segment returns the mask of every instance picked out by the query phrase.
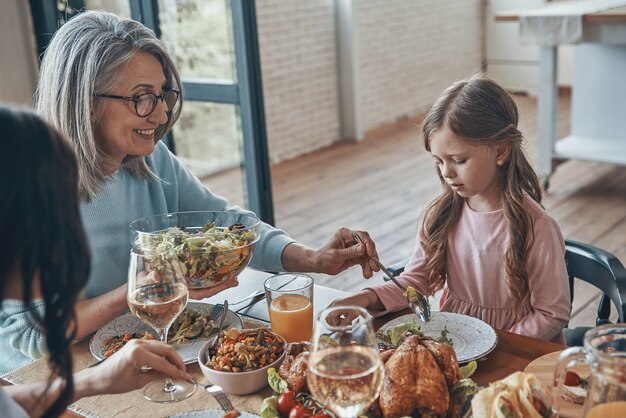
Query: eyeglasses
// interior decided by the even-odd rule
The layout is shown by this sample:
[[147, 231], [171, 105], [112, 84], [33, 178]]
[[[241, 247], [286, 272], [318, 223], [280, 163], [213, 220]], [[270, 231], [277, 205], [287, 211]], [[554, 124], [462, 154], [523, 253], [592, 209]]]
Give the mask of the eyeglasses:
[[147, 93], [132, 97], [107, 94], [97, 94], [94, 96], [105, 98], [122, 100], [130, 102], [134, 102], [136, 114], [140, 117], [148, 117], [155, 109], [159, 100], [163, 101], [167, 107], [168, 111], [173, 109], [179, 97], [180, 91], [175, 89], [169, 89], [163, 91], [162, 95], [156, 95], [153, 93]]

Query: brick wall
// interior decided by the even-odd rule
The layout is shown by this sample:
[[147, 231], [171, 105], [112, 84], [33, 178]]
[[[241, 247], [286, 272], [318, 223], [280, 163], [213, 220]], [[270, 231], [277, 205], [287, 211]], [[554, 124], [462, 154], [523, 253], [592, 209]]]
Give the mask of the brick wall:
[[362, 107], [364, 132], [391, 123], [405, 116], [413, 116], [425, 110], [430, 104], [449, 84], [458, 79], [467, 77], [480, 70], [483, 55], [482, 48], [482, 0], [385, 0], [356, 0], [355, 4], [359, 30]]
[[340, 135], [335, 34], [334, 0], [311, 1], [307, 0], [258, 0], [256, 4], [258, 29], [263, 81], [268, 143], [271, 161], [275, 162], [286, 159], [327, 146], [339, 140]]
[[[365, 132], [423, 112], [442, 90], [457, 79], [468, 77], [480, 69], [483, 56], [482, 0], [354, 0], [359, 50], [360, 79], [363, 128]], [[335, 14], [335, 0], [257, 0], [256, 4], [263, 79], [267, 129], [271, 162], [276, 162], [324, 147], [340, 140], [340, 129]]]

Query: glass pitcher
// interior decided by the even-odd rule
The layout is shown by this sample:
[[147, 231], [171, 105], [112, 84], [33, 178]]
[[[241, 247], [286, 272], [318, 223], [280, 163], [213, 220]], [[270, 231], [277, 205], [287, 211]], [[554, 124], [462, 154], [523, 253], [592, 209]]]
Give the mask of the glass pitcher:
[[584, 334], [584, 347], [574, 347], [564, 350], [559, 357], [553, 381], [553, 408], [559, 417], [559, 406], [563, 401], [560, 396], [563, 389], [563, 383], [567, 370], [578, 363], [588, 363], [591, 369], [591, 376], [582, 416], [586, 418], [621, 418], [626, 417], [626, 324], [608, 324], [591, 329]]

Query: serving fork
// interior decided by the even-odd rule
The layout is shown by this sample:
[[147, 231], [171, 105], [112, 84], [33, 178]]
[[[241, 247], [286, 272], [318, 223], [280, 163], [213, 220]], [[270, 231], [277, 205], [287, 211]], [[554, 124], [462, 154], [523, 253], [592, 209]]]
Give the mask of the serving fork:
[[210, 383], [202, 385], [206, 391], [212, 395], [218, 402], [224, 411], [233, 411], [234, 408], [231, 402], [220, 386], [214, 385]]
[[[418, 298], [417, 302], [413, 302], [408, 300], [410, 309], [412, 310], [414, 314], [424, 322], [428, 322], [431, 316], [430, 309], [430, 305], [426, 297], [416, 289], [414, 289]], [[404, 293], [408, 289], [398, 281], [395, 277], [377, 258], [369, 257], [391, 281], [397, 285]], [[360, 237], [356, 233], [352, 236], [356, 242], [361, 244], [363, 243]]]

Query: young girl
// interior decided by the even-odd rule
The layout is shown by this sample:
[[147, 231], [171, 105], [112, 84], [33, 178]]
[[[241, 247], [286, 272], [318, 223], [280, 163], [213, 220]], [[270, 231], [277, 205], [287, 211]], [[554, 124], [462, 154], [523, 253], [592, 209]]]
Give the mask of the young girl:
[[[68, 404], [81, 397], [107, 393], [121, 393], [139, 388], [163, 373], [177, 379], [190, 379], [182, 361], [172, 346], [156, 341], [132, 341], [101, 365], [83, 370], [73, 376], [70, 345], [76, 333], [74, 308], [77, 297], [87, 280], [89, 269], [89, 251], [80, 218], [78, 191], [78, 166], [73, 151], [60, 134], [32, 112], [14, 110], [0, 106], [0, 186], [0, 229], [4, 242], [0, 256], [0, 366], [20, 364], [25, 356], [19, 341], [26, 340], [36, 331], [44, 334], [48, 363], [52, 372], [47, 382], [0, 387], [0, 417], [50, 417], [60, 415]], [[142, 373], [140, 365], [151, 365], [152, 372]]]
[[[562, 341], [561, 329], [568, 323], [570, 311], [569, 291], [564, 255], [564, 241], [558, 225], [541, 207], [542, 192], [538, 179], [522, 149], [522, 135], [517, 129], [518, 113], [515, 103], [505, 90], [489, 79], [477, 77], [452, 84], [434, 103], [423, 124], [424, 145], [434, 159], [444, 190], [426, 209], [413, 253], [399, 281], [430, 296], [443, 287], [439, 310], [475, 316], [496, 328], [543, 339]], [[407, 300], [392, 281], [366, 289], [346, 299], [335, 301], [334, 305], [358, 304], [365, 307], [376, 316], [406, 308]]]

